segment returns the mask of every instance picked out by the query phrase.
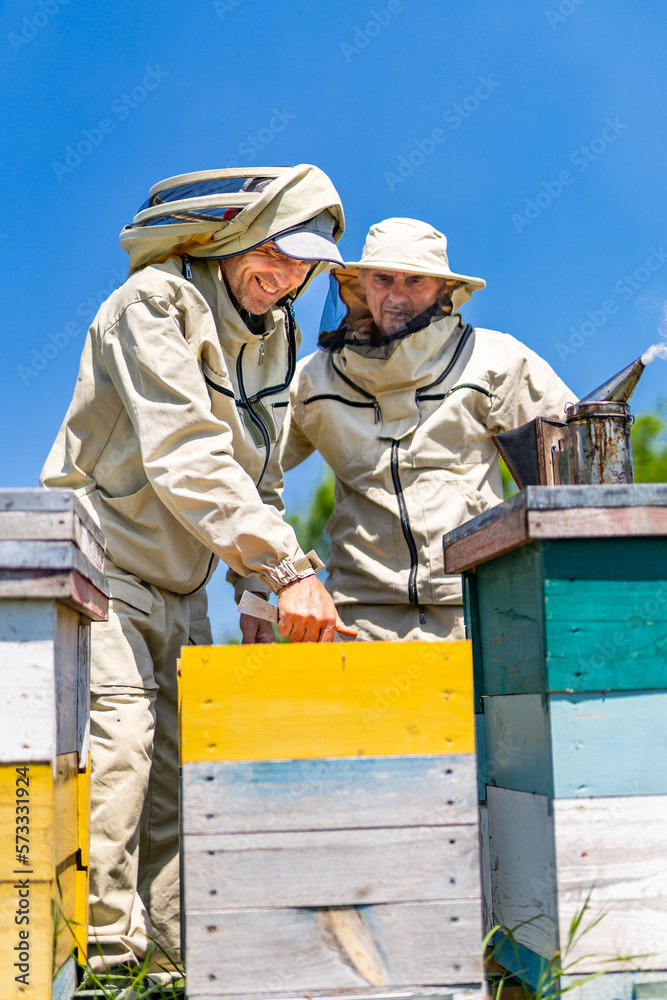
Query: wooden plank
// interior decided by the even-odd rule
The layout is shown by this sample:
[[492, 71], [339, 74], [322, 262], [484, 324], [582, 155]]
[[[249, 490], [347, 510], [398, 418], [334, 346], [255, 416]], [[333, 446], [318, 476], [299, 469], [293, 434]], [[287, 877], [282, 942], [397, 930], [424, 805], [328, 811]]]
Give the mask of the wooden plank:
[[667, 535], [667, 508], [634, 506], [623, 508], [595, 508], [577, 507], [561, 510], [527, 511], [527, 536], [533, 539], [541, 538], [558, 539], [571, 538], [661, 536]]
[[77, 513], [73, 510], [58, 512], [16, 511], [0, 512], [0, 540], [50, 541], [65, 540], [74, 542], [83, 554], [98, 569], [103, 572], [105, 565], [105, 549], [103, 535], [95, 524], [95, 535], [89, 526], [83, 524]]
[[75, 904], [74, 915], [71, 925], [71, 929], [75, 939], [79, 965], [85, 964], [87, 957], [88, 929], [89, 921], [89, 872], [87, 868], [81, 868], [77, 867], [75, 871]]
[[89, 863], [90, 817], [90, 797], [91, 793], [90, 782], [90, 761], [89, 756], [86, 770], [79, 770], [77, 777], [77, 840], [80, 853], [80, 862], [83, 867], [87, 867]]
[[182, 696], [181, 745], [183, 761], [306, 758], [344, 756], [446, 753], [474, 753], [472, 671], [469, 641], [440, 643], [322, 644], [209, 647], [184, 646], [182, 654]]
[[550, 694], [550, 715], [553, 753], [554, 795], [558, 798], [568, 798], [573, 796], [656, 795], [667, 793], [667, 740], [665, 736], [665, 721], [667, 710], [667, 691], [635, 692], [607, 694]]
[[[54, 863], [53, 833], [54, 819], [54, 785], [53, 766], [50, 762], [41, 764], [29, 763], [26, 774], [16, 772], [16, 763], [0, 763], [0, 881], [13, 881], [16, 871], [24, 867], [30, 870], [36, 879], [49, 880], [53, 877]], [[28, 838], [28, 851], [29, 865], [22, 865], [17, 858], [17, 839], [17, 835]], [[28, 831], [23, 829], [23, 822], [17, 823], [17, 817], [28, 817]], [[18, 846], [23, 847], [26, 841], [18, 841]]]
[[78, 795], [78, 757], [76, 752], [57, 756], [53, 793], [53, 823], [50, 835], [53, 845], [53, 856], [55, 864], [59, 865], [67, 859], [76, 854], [79, 844], [77, 799]]
[[480, 864], [481, 876], [482, 904], [482, 929], [484, 937], [494, 927], [493, 914], [492, 889], [492, 881], [488, 808], [486, 802], [480, 804], [479, 811]]
[[563, 485], [553, 488], [538, 486], [527, 487], [524, 503], [528, 509], [540, 510], [578, 508], [618, 508], [633, 507], [638, 508], [650, 506], [663, 507], [667, 506], [667, 483], [646, 483], [644, 484], [618, 484], [611, 485], [597, 484], [575, 485]]
[[455, 541], [447, 542], [445, 535], [444, 552], [445, 572], [451, 574], [460, 573], [517, 548], [530, 540], [527, 534], [525, 510], [508, 511], [496, 520], [479, 528], [474, 535], [467, 535]]
[[569, 957], [575, 963], [571, 972], [593, 971], [600, 966], [600, 955], [608, 967], [614, 968], [613, 956], [645, 955], [638, 962], [643, 969], [667, 969], [667, 865], [665, 861], [665, 831], [667, 827], [667, 795], [631, 796], [557, 800], [553, 803], [556, 846], [559, 919], [561, 944], [565, 941], [569, 924], [591, 892], [584, 920], [584, 927], [601, 915], [601, 921], [576, 942]]
[[188, 996], [194, 999], [209, 994], [215, 984], [224, 993], [254, 992], [272, 995], [287, 990], [339, 989], [387, 986], [471, 983], [482, 980], [479, 909], [475, 899], [445, 902], [417, 903], [325, 909], [283, 909], [225, 910], [207, 914], [195, 913], [187, 916], [188, 962]]
[[[26, 887], [20, 885], [18, 881], [4, 882], [0, 883], [0, 968], [2, 972], [3, 1000], [51, 1000], [51, 995], [54, 932], [53, 909], [53, 883], [33, 881]], [[29, 892], [24, 898], [29, 906], [29, 923], [16, 924], [15, 920], [18, 908], [20, 920], [22, 915], [19, 892]], [[17, 982], [15, 976], [28, 975], [28, 984]], [[13, 950], [27, 942], [28, 946], [27, 953]], [[27, 957], [27, 963], [22, 962], [14, 971], [14, 962], [20, 961], [21, 956]], [[25, 936], [20, 936], [22, 930]]]
[[56, 623], [56, 608], [53, 600], [34, 600], [6, 599], [0, 601], [0, 642], [41, 641], [52, 641], [55, 635]]
[[44, 571], [64, 572], [74, 570], [90, 582], [102, 593], [108, 593], [108, 584], [103, 572], [98, 568], [70, 541], [33, 541], [0, 539], [0, 566], [4, 570], [29, 570], [33, 572]]
[[591, 691], [667, 688], [667, 581], [656, 587], [656, 581], [612, 580], [549, 579], [545, 583], [545, 629], [546, 633], [548, 684], [550, 690]]
[[477, 823], [476, 763], [474, 754], [462, 755], [309, 759], [284, 761], [185, 762], [182, 769], [183, 795], [183, 832], [194, 835], [211, 833], [266, 832], [274, 830], [312, 830], [350, 828], [399, 827], [454, 823]]
[[655, 581], [657, 587], [664, 587], [666, 578], [665, 565], [667, 558], [667, 538], [610, 538], [606, 539], [562, 540], [541, 543], [543, 555], [545, 579], [614, 581]]
[[482, 661], [482, 694], [487, 695], [515, 694], [541, 692], [545, 687], [543, 616], [542, 557], [540, 543], [527, 546], [480, 566], [477, 572], [478, 616], [479, 642]]
[[219, 908], [339, 906], [373, 903], [480, 897], [477, 825], [456, 825], [383, 829], [288, 832], [284, 833], [222, 834], [184, 837], [185, 909], [208, 912]]
[[54, 645], [52, 641], [2, 642], [0, 665], [0, 679], [5, 700], [3, 715], [4, 724], [0, 729], [0, 762], [28, 763], [53, 760], [56, 754], [56, 727]]
[[[488, 1000], [487, 989], [481, 984], [460, 986], [442, 984], [436, 987], [415, 986], [403, 987], [368, 987], [360, 989], [353, 988], [299, 991], [275, 991], [263, 995], [263, 1000]], [[196, 1000], [261, 1000], [257, 993], [234, 993], [218, 992], [214, 993], [209, 992]]]
[[546, 796], [500, 788], [488, 787], [487, 792], [490, 861], [492, 874], [493, 923], [513, 929], [517, 941], [537, 954], [550, 956], [558, 947], [556, 896], [556, 854], [553, 822], [550, 813], [550, 799]]
[[42, 488], [30, 488], [8, 489], [2, 488], [0, 492], [0, 518], [7, 512], [23, 511], [33, 513], [53, 512], [58, 513], [72, 511], [99, 544], [103, 546], [105, 542], [104, 535], [99, 526], [77, 496], [70, 490], [49, 490]]
[[471, 647], [473, 666], [474, 713], [481, 712], [481, 698], [483, 691], [483, 680], [482, 655], [480, 639], [478, 591], [478, 583], [476, 571], [463, 574], [463, 597], [466, 638], [471, 640]]
[[55, 915], [54, 944], [54, 971], [58, 970], [73, 952], [77, 944], [76, 932], [77, 904], [77, 866], [74, 858], [71, 863], [57, 872], [55, 881], [50, 888], [53, 895]]
[[644, 971], [612, 973], [588, 982], [583, 981], [584, 977], [572, 975], [562, 976], [560, 982], [562, 989], [567, 989], [566, 998], [573, 1000], [660, 1000], [667, 997], [667, 970], [652, 973]]
[[57, 754], [66, 754], [78, 751], [77, 729], [78, 725], [78, 700], [79, 626], [80, 616], [78, 612], [61, 604], [57, 610], [55, 642], [55, 659], [56, 687], [55, 698], [57, 734]]
[[55, 599], [64, 602], [94, 621], [108, 620], [109, 584], [104, 577], [104, 586], [100, 589], [75, 570], [69, 570], [61, 572], [44, 570], [35, 575], [35, 571], [30, 569], [19, 570], [7, 569], [0, 569], [0, 599], [4, 600], [17, 598], [29, 600]]
[[448, 572], [462, 572], [500, 555], [534, 538], [555, 538], [609, 536], [665, 536], [667, 532], [667, 484], [605, 485], [542, 487], [531, 486], [504, 502], [474, 518], [444, 536], [445, 562]]
[[77, 962], [72, 954], [61, 967], [54, 976], [52, 990], [52, 1000], [70, 1000], [76, 990], [78, 981], [77, 970]]
[[479, 760], [488, 784], [519, 791], [553, 795], [553, 784], [551, 740], [549, 716], [542, 696], [538, 694], [484, 696], [485, 758]]
[[79, 758], [79, 769], [85, 769], [88, 765], [90, 746], [90, 680], [91, 658], [91, 631], [89, 621], [83, 616], [79, 615], [77, 654], [77, 691], [76, 714], [76, 747]]

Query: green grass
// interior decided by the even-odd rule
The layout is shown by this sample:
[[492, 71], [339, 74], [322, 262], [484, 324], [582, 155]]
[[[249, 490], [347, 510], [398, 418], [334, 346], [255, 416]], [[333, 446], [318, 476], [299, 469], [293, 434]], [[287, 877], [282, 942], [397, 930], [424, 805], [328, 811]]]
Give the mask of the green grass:
[[[565, 944], [548, 959], [543, 958], [538, 975], [538, 980], [534, 991], [530, 990], [508, 972], [494, 971], [487, 974], [490, 1000], [504, 1000], [505, 994], [510, 993], [512, 997], [520, 997], [524, 1000], [553, 1000], [588, 982], [610, 973], [620, 971], [618, 966], [624, 966], [623, 971], [637, 971], [636, 961], [649, 956], [645, 954], [630, 956], [586, 954], [571, 961], [569, 957], [580, 940], [603, 920], [608, 911], [604, 911], [586, 924], [585, 919], [593, 889], [591, 888], [580, 908], [571, 921]], [[542, 919], [554, 921], [545, 914], [540, 914], [512, 928], [501, 925], [494, 926], [484, 938], [484, 949], [487, 954], [487, 963], [493, 965], [508, 942], [513, 949], [518, 967], [522, 972], [516, 933], [523, 927]], [[569, 985], [561, 988], [560, 977], [576, 975], [574, 968], [586, 960], [605, 965], [597, 971], [585, 974]], [[488, 951], [490, 942], [498, 932], [504, 939]]]

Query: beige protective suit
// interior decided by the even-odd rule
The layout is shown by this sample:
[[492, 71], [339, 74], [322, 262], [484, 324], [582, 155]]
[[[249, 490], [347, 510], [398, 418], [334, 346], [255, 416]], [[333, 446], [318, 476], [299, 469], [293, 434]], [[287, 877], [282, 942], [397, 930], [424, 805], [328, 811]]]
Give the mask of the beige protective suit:
[[131, 256], [131, 276], [102, 306], [86, 338], [74, 399], [40, 478], [47, 488], [74, 488], [106, 534], [112, 599], [109, 621], [92, 626], [92, 686], [91, 965], [97, 969], [122, 962], [142, 962], [154, 940], [153, 969], [169, 969], [180, 960], [179, 877], [177, 658], [182, 644], [211, 642], [204, 586], [219, 557], [227, 563], [240, 588], [279, 591], [282, 586], [312, 572], [291, 528], [282, 520], [280, 450], [299, 336], [288, 307], [276, 307], [247, 326], [230, 300], [216, 257], [247, 250], [327, 209], [343, 230], [342, 208], [330, 180], [314, 166], [257, 170], [239, 182], [236, 170], [197, 174], [194, 181], [223, 190], [192, 198], [190, 175], [158, 184], [154, 207], [142, 212], [120, 238]]
[[358, 627], [363, 638], [388, 639], [403, 638], [430, 639], [463, 637], [461, 578], [444, 574], [443, 534], [503, 500], [498, 456], [491, 434], [515, 427], [539, 415], [561, 418], [565, 404], [576, 398], [543, 360], [509, 334], [466, 326], [459, 313], [440, 308], [418, 328], [379, 348], [373, 338], [369, 310], [356, 275], [360, 267], [436, 275], [448, 281], [456, 310], [483, 281], [452, 273], [445, 254], [446, 238], [422, 223], [402, 219], [385, 221], [372, 229], [361, 261], [334, 275], [347, 314], [339, 329], [320, 336], [321, 350], [299, 362], [291, 394], [291, 424], [284, 455], [285, 470], [292, 468], [317, 449], [335, 473], [335, 508], [326, 529], [332, 541], [327, 584], [344, 622]]

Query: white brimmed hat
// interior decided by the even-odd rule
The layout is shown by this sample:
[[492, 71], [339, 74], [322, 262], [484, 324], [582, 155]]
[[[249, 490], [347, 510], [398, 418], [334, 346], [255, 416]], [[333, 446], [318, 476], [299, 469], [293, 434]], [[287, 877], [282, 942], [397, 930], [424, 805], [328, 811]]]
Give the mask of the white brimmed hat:
[[347, 274], [357, 273], [361, 269], [391, 270], [438, 277], [459, 283], [470, 293], [485, 287], [486, 283], [483, 279], [457, 273], [450, 268], [447, 253], [447, 239], [444, 234], [424, 222], [407, 218], [390, 218], [371, 226], [359, 261], [346, 263]]

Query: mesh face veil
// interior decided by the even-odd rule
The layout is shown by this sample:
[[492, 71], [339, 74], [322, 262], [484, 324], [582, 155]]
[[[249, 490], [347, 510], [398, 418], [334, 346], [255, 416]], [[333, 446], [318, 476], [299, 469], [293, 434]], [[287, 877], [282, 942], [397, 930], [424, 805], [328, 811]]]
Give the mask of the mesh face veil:
[[169, 178], [153, 186], [146, 201], [129, 226], [121, 231], [120, 242], [130, 257], [130, 273], [173, 256], [217, 258], [239, 255], [275, 238], [285, 238], [287, 254], [315, 260], [316, 265], [310, 277], [326, 266], [325, 261], [342, 262], [335, 245], [344, 231], [344, 217], [339, 197], [329, 178], [316, 166], [301, 164], [296, 166], [201, 171]]
[[371, 226], [359, 261], [347, 263], [345, 272], [337, 269], [332, 272], [330, 290], [322, 318], [319, 342], [321, 348], [334, 352], [347, 348], [368, 357], [388, 359], [406, 337], [459, 310], [475, 291], [486, 286], [483, 279], [455, 272], [450, 266], [447, 254], [447, 239], [443, 233], [423, 221], [407, 218], [389, 218]]
[[425, 309], [413, 316], [397, 329], [389, 333], [383, 333], [375, 323], [363, 285], [358, 275], [339, 273], [330, 275], [330, 286], [322, 317], [318, 343], [321, 348], [333, 353], [339, 352], [345, 347], [369, 358], [388, 359], [405, 337], [428, 326], [433, 321], [450, 315], [453, 310], [452, 296], [459, 285], [458, 282], [441, 279], [434, 299]]

